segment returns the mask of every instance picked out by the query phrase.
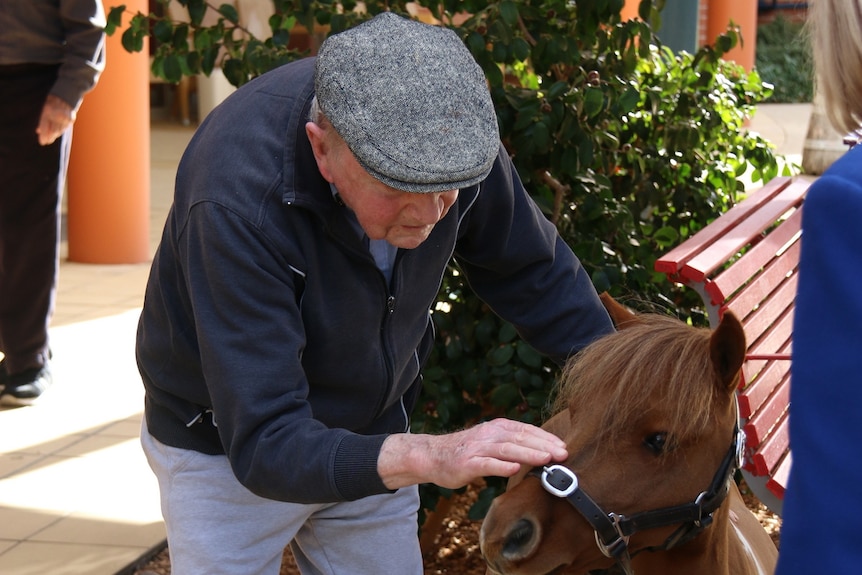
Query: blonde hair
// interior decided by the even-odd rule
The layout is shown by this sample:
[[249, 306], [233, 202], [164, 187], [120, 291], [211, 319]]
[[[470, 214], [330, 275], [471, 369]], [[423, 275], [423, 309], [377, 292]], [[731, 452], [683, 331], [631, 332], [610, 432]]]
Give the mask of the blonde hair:
[[822, 97], [830, 121], [836, 129], [848, 133], [862, 128], [862, 0], [816, 0], [811, 2], [809, 9], [808, 26], [811, 35], [817, 81], [817, 89]]

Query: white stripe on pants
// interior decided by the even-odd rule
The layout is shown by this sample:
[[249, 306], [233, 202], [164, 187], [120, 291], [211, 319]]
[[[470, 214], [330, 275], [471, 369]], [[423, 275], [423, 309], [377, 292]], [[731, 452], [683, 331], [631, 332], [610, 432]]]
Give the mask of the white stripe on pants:
[[143, 449], [159, 483], [162, 512], [166, 524], [172, 575], [279, 575], [283, 549], [289, 543], [303, 575], [422, 575], [423, 569], [417, 534], [418, 487], [406, 488], [393, 493], [368, 497], [354, 502], [310, 505], [286, 503], [259, 497], [241, 485], [234, 475], [225, 456], [214, 456], [164, 445], [150, 435], [144, 422], [141, 435]]

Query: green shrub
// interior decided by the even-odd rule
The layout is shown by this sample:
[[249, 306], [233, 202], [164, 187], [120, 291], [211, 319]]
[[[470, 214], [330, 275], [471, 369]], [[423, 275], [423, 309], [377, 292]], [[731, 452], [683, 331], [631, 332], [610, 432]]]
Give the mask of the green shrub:
[[[693, 323], [706, 324], [699, 299], [691, 290], [678, 289], [653, 272], [655, 258], [704, 226], [736, 202], [744, 190], [739, 177], [748, 171], [754, 180], [767, 180], [785, 170], [768, 142], [744, 129], [744, 121], [771, 92], [758, 75], [720, 58], [739, 41], [735, 29], [693, 54], [675, 54], [660, 45], [649, 24], [659, 19], [663, 0], [641, 0], [639, 21], [620, 21], [623, 0], [572, 2], [567, 0], [423, 1], [435, 17], [456, 30], [486, 72], [505, 144], [532, 195], [581, 259], [598, 289], [668, 311]], [[557, 369], [520, 339], [512, 326], [500, 320], [472, 293], [453, 261], [446, 275], [433, 316], [439, 337], [425, 374], [425, 389], [414, 415], [414, 431], [434, 433], [459, 428], [499, 415], [539, 423], [553, 392]], [[272, 39], [242, 39], [233, 10], [221, 6], [222, 19], [216, 27], [200, 28], [202, 0], [174, 0], [190, 7], [194, 42], [185, 42], [189, 30], [147, 15], [137, 15], [122, 37], [128, 50], [140, 46], [139, 37], [157, 29], [165, 47], [155, 58], [155, 72], [174, 77], [219, 63], [236, 86], [274, 65], [303, 55], [286, 49], [292, 27], [298, 21], [310, 29], [315, 21], [337, 31], [384, 9], [407, 13], [405, 2], [366, 1], [367, 14], [358, 14], [331, 2], [276, 0], [271, 20]], [[503, 482], [490, 478], [473, 512], [479, 518]], [[423, 508], [433, 509], [438, 498], [452, 492], [422, 485]], [[457, 27], [452, 24], [456, 11], [472, 15]], [[112, 26], [119, 24], [120, 8], [110, 12]]]
[[810, 44], [802, 23], [791, 21], [779, 15], [771, 22], [758, 27], [756, 47], [756, 67], [763, 80], [773, 85], [773, 93], [766, 101], [772, 103], [805, 103], [813, 101], [813, 68]]

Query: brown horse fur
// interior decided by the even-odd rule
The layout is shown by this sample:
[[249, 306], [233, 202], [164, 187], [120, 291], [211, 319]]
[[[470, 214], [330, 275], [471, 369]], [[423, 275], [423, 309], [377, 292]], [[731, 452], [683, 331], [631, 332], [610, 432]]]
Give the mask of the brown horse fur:
[[[564, 464], [578, 475], [580, 485], [605, 511], [625, 515], [690, 503], [709, 485], [731, 443], [736, 413], [733, 399], [746, 347], [742, 326], [732, 314], [727, 313], [715, 331], [687, 326], [678, 320], [654, 314], [633, 314], [605, 295], [603, 300], [619, 331], [594, 343], [567, 364], [562, 374], [555, 415], [543, 426], [567, 441], [569, 457]], [[581, 574], [614, 567], [614, 561], [601, 554], [590, 526], [567, 501], [550, 495], [526, 469], [512, 479], [506, 492], [495, 500], [483, 523], [479, 542], [491, 572], [508, 575]], [[691, 541], [667, 551], [649, 550], [662, 544], [676, 527], [657, 528], [633, 534], [629, 543], [635, 575], [765, 575], [773, 573], [777, 554], [774, 543], [747, 507], [733, 481], [728, 496], [714, 515], [714, 522]], [[656, 438], [663, 438], [665, 449], [656, 449]]]

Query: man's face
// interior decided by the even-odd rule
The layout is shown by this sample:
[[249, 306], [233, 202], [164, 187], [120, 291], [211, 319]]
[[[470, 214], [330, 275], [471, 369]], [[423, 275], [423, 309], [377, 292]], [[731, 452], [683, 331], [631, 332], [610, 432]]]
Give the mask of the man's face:
[[458, 190], [430, 193], [411, 193], [392, 188], [373, 177], [360, 165], [344, 142], [330, 131], [331, 127], [325, 129], [313, 123], [307, 123], [306, 128], [319, 169], [324, 178], [335, 186], [342, 200], [355, 214], [361, 226], [370, 239], [384, 239], [396, 247], [410, 249], [417, 247], [428, 238], [433, 228], [448, 212], [458, 195]]

